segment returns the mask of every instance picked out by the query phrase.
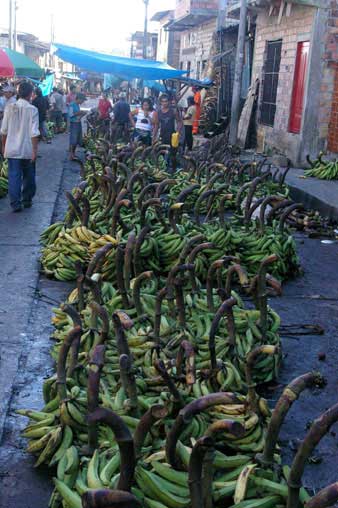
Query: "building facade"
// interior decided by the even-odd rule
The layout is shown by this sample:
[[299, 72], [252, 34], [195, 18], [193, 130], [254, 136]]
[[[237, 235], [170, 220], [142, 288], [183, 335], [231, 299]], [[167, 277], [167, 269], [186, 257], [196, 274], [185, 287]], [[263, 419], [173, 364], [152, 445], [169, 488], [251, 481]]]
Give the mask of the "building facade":
[[165, 11], [156, 12], [150, 20], [159, 24], [156, 60], [167, 63], [169, 65], [175, 68], [179, 68], [180, 56], [180, 35], [176, 32], [169, 31], [168, 27], [174, 18], [174, 10], [169, 10]]
[[213, 42], [213, 37], [217, 26], [218, 6], [218, 0], [211, 0], [207, 1], [197, 0], [176, 0], [176, 6], [173, 21], [168, 25], [168, 29], [173, 32], [178, 32], [180, 36], [180, 45], [179, 68], [187, 71], [187, 75], [192, 78], [199, 79], [205, 78]]
[[338, 151], [338, 4], [336, 0], [294, 0], [290, 2], [259, 0], [250, 0], [250, 14], [256, 25], [254, 57], [253, 61], [252, 82], [258, 79], [260, 84], [256, 121], [257, 129], [257, 148], [267, 152], [284, 154], [291, 159], [294, 164], [304, 164], [307, 153], [316, 158], [320, 150]]
[[[130, 54], [131, 58], [143, 59], [144, 32], [138, 31], [133, 33], [131, 37], [131, 47]], [[147, 33], [147, 42], [146, 55], [147, 59], [152, 60], [156, 60], [157, 51], [157, 47], [158, 33]]]
[[[35, 36], [31, 34], [18, 32], [16, 42], [16, 51], [24, 54], [45, 70], [48, 70], [55, 73], [58, 78], [64, 73], [70, 73], [75, 71], [75, 66], [62, 60], [50, 52], [50, 44], [41, 41]], [[0, 35], [0, 47], [8, 47], [9, 39], [8, 32], [2, 32]]]

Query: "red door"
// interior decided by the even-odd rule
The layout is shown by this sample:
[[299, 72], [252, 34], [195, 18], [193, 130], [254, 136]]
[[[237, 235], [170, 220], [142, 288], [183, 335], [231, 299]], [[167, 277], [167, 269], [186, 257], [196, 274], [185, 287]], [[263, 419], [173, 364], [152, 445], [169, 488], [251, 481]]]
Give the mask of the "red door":
[[310, 43], [306, 41], [298, 43], [294, 77], [294, 79], [289, 123], [289, 131], [293, 133], [299, 133], [301, 129], [302, 116], [303, 110], [304, 95], [306, 83], [306, 78]]

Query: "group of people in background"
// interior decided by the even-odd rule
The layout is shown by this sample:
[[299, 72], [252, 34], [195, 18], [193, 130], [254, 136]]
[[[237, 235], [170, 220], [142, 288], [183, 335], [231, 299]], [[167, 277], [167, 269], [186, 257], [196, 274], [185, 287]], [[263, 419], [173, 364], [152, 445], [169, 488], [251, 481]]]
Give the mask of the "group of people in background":
[[116, 103], [113, 105], [106, 92], [98, 102], [98, 114], [100, 120], [105, 127], [109, 127], [111, 123], [117, 127], [124, 138], [128, 137], [131, 127], [133, 130], [132, 139], [139, 141], [149, 146], [160, 138], [163, 144], [171, 145], [171, 140], [173, 132], [181, 132], [183, 149], [192, 150], [194, 140], [193, 135], [198, 133], [198, 129], [200, 112], [200, 100], [196, 99], [196, 94], [187, 98], [187, 108], [179, 108], [175, 102], [174, 98], [165, 93], [160, 96], [158, 104], [154, 104], [153, 98], [145, 98], [140, 101], [140, 105], [137, 107], [128, 104], [126, 92], [121, 92]]
[[[41, 89], [35, 87], [29, 81], [24, 81], [16, 88], [8, 83], [0, 89], [0, 125], [2, 137], [2, 152], [4, 157], [8, 159], [8, 178], [10, 202], [14, 212], [31, 207], [36, 188], [35, 181], [35, 165], [39, 140], [48, 141], [47, 126], [47, 119], [53, 122], [55, 133], [64, 132], [69, 129], [69, 159], [74, 160], [76, 147], [82, 145], [82, 117], [87, 113], [81, 110], [81, 104], [87, 99], [83, 93], [78, 93], [75, 85], [70, 86], [68, 93], [55, 87], [49, 97], [43, 96]], [[173, 96], [163, 93], [156, 102], [150, 98], [141, 99], [138, 105], [131, 106], [127, 101], [127, 95], [123, 90], [114, 104], [105, 92], [99, 101], [97, 109], [100, 121], [108, 128], [114, 124], [127, 141], [130, 137], [130, 133], [132, 129], [132, 139], [139, 141], [149, 147], [159, 139], [163, 144], [170, 145], [175, 153], [177, 148], [173, 144], [173, 134], [179, 132], [183, 140], [182, 147], [190, 151], [193, 149], [194, 136], [198, 131], [200, 108], [200, 102], [196, 95], [187, 98], [187, 107], [183, 108], [178, 106]]]
[[82, 128], [81, 119], [84, 113], [80, 111], [80, 106], [86, 99], [85, 95], [81, 93], [77, 93], [75, 85], [71, 85], [67, 95], [63, 89], [54, 88], [49, 98], [43, 96], [39, 87], [35, 92], [36, 95], [32, 102], [33, 105], [37, 107], [39, 114], [39, 122], [40, 136], [42, 140], [47, 140], [47, 134], [46, 123], [48, 111], [50, 120], [54, 125], [54, 132], [57, 134], [69, 130], [70, 142], [69, 159], [74, 160], [76, 147], [82, 145]]
[[0, 88], [0, 126], [2, 138], [2, 156], [8, 160], [8, 187], [11, 207], [14, 212], [20, 212], [25, 208], [30, 208], [36, 191], [35, 170], [39, 139], [48, 141], [47, 127], [46, 123], [48, 118], [54, 123], [56, 133], [65, 131], [69, 126], [70, 144], [70, 159], [74, 159], [76, 147], [82, 144], [82, 133], [81, 118], [85, 113], [80, 110], [80, 106], [87, 98], [81, 93], [76, 93], [76, 86], [71, 86], [67, 95], [63, 90], [54, 88], [50, 97], [44, 96], [40, 88], [35, 88], [30, 81], [22, 81], [17, 88], [13, 85], [6, 84]]

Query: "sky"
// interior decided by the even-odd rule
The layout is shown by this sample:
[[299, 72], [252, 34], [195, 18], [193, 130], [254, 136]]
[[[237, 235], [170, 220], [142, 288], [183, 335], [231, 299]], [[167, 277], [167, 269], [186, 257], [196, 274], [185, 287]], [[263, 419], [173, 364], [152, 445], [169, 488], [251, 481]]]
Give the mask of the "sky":
[[[129, 34], [137, 30], [143, 30], [144, 18], [144, 0], [95, 0], [91, 1], [77, 0], [17, 0], [17, 30], [32, 33], [44, 41], [49, 42], [51, 37], [51, 20], [53, 15], [54, 23], [55, 41], [61, 43], [72, 45], [86, 49], [111, 52], [118, 49], [128, 51], [131, 45], [127, 41]], [[149, 18], [157, 11], [166, 10], [175, 7], [176, 0], [150, 0], [149, 9]], [[0, 28], [8, 28], [8, 0], [0, 0], [1, 12]], [[150, 30], [156, 29], [157, 24], [150, 24]]]

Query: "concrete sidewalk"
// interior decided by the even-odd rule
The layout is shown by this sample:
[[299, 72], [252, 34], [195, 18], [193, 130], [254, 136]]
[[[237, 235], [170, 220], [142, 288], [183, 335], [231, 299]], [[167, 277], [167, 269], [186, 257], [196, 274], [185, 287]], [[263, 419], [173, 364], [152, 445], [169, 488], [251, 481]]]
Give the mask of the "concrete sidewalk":
[[8, 197], [0, 200], [0, 279], [1, 283], [0, 302], [0, 384], [1, 388], [0, 407], [0, 441], [2, 434], [4, 422], [12, 393], [12, 387], [16, 376], [21, 355], [27, 339], [29, 318], [32, 312], [33, 300], [37, 285], [39, 270], [38, 262], [40, 249], [39, 240], [40, 233], [51, 223], [56, 201], [60, 188], [68, 139], [67, 135], [59, 135], [53, 139], [52, 144], [41, 144], [38, 151], [41, 156], [37, 162], [37, 194], [32, 208], [17, 214], [11, 212]]
[[300, 169], [291, 169], [286, 178], [286, 182], [290, 187], [291, 198], [298, 202], [302, 202], [306, 208], [311, 208], [319, 211], [321, 215], [328, 218], [333, 221], [338, 222], [338, 181], [330, 181], [309, 177], [304, 178], [304, 170]]

